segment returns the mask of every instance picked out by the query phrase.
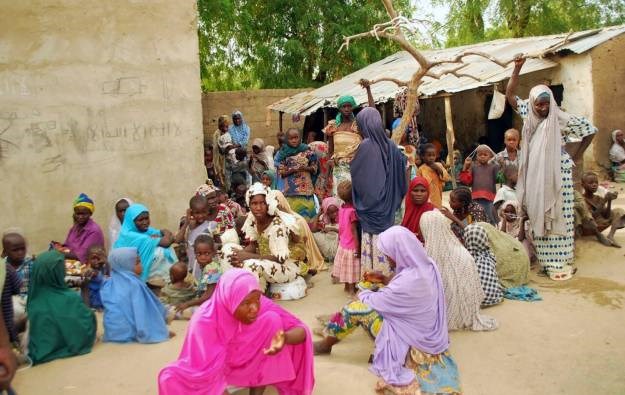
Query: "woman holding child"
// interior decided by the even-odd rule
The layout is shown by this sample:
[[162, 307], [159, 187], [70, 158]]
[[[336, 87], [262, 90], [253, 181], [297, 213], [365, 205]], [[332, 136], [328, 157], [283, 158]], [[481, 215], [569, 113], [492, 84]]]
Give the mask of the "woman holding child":
[[415, 235], [404, 227], [394, 226], [380, 234], [377, 240], [378, 248], [386, 257], [395, 274], [392, 278], [383, 276], [385, 286], [376, 291], [363, 291], [358, 294], [358, 301], [348, 303], [341, 311], [333, 315], [324, 327], [324, 340], [315, 343], [315, 353], [326, 354], [331, 353], [332, 347], [361, 326], [375, 341], [375, 350], [370, 371], [380, 377], [375, 390], [385, 393], [405, 394], [428, 393], [460, 393], [457, 366], [448, 351], [449, 341], [444, 292], [441, 277], [435, 263], [427, 254]]
[[197, 310], [189, 323], [187, 335], [178, 360], [168, 365], [159, 373], [159, 395], [196, 394], [223, 395], [229, 386], [250, 388], [250, 394], [262, 394], [267, 386], [274, 386], [280, 394], [301, 395], [311, 395], [314, 387], [314, 364], [311, 335], [305, 324], [281, 307], [262, 295], [256, 276], [246, 270], [231, 269], [222, 276], [212, 297]]
[[[522, 208], [529, 218], [530, 226], [539, 261], [552, 279], [561, 280], [569, 278], [574, 273], [570, 265], [574, 259], [574, 191], [572, 171], [574, 161], [581, 158], [585, 150], [591, 142], [596, 129], [587, 119], [571, 115], [561, 110], [558, 106], [552, 91], [546, 85], [537, 85], [531, 89], [528, 100], [521, 100], [515, 93], [518, 83], [520, 70], [525, 62], [525, 57], [516, 57], [514, 69], [506, 90], [506, 96], [511, 107], [519, 113], [523, 120], [520, 166], [517, 188], [517, 195]], [[572, 139], [580, 139], [581, 143], [572, 158], [562, 146]]]

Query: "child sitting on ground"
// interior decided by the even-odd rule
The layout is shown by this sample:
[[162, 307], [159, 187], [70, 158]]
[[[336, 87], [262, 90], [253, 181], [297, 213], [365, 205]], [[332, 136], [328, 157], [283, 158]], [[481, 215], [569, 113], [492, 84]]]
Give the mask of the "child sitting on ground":
[[[585, 172], [582, 178], [582, 185], [584, 189], [584, 202], [592, 217], [581, 223], [581, 235], [594, 235], [604, 244], [619, 248], [621, 247], [614, 239], [615, 230], [625, 227], [625, 210], [618, 208], [612, 209], [611, 204], [618, 196], [616, 192], [607, 192], [604, 197], [597, 194], [599, 183], [597, 174], [593, 172]], [[608, 244], [605, 243], [604, 236], [600, 233], [609, 227], [611, 228], [607, 237]]]
[[494, 225], [497, 221], [493, 204], [496, 194], [496, 177], [500, 167], [495, 163], [491, 163], [490, 160], [495, 154], [489, 146], [483, 144], [476, 147], [476, 153], [477, 163], [473, 163], [470, 154], [465, 160], [463, 169], [460, 175], [460, 180], [464, 185], [471, 186], [473, 201], [482, 206], [487, 216], [488, 222]]
[[334, 261], [332, 276], [338, 278], [339, 282], [344, 283], [344, 291], [354, 295], [356, 291], [355, 285], [360, 279], [360, 243], [358, 235], [358, 220], [355, 208], [352, 203], [352, 185], [349, 180], [345, 180], [338, 185], [337, 190], [339, 196], [344, 202], [339, 209], [338, 215], [339, 233], [339, 243], [337, 252]]
[[514, 165], [510, 165], [504, 168], [504, 175], [505, 183], [497, 192], [494, 201], [494, 206], [495, 210], [499, 213], [502, 204], [506, 201], [517, 201], [516, 188], [515, 190], [518, 178], [518, 168]]
[[192, 284], [185, 281], [187, 279], [188, 269], [186, 265], [180, 262], [179, 262], [170, 267], [170, 283], [168, 284], [161, 290], [160, 299], [168, 310], [168, 318], [179, 319], [183, 316], [175, 313], [176, 306], [189, 301], [193, 299], [196, 292]]
[[14, 319], [17, 327], [24, 327], [26, 320], [26, 302], [28, 293], [30, 276], [33, 264], [33, 258], [27, 255], [27, 244], [25, 239], [19, 232], [8, 232], [3, 235], [2, 242], [2, 260], [0, 260], [0, 264], [6, 264], [14, 269], [16, 274], [21, 282], [19, 294], [13, 297]]
[[202, 270], [202, 274], [196, 290], [196, 298], [176, 305], [176, 312], [180, 313], [189, 308], [201, 305], [211, 297], [215, 289], [215, 287], [222, 273], [221, 267], [216, 257], [217, 253], [213, 240], [209, 235], [201, 234], [195, 239], [194, 246], [195, 259]]
[[499, 224], [499, 229], [503, 232], [507, 233], [516, 238], [523, 244], [532, 264], [537, 261], [536, 253], [529, 230], [528, 217], [526, 216], [520, 216], [520, 207], [516, 199], [511, 199], [505, 201], [500, 204], [499, 216], [501, 220]]
[[500, 171], [503, 172], [502, 183], [506, 181], [505, 169], [509, 166], [515, 166], [518, 172], [520, 152], [519, 148], [520, 136], [518, 129], [511, 128], [506, 131], [504, 135], [504, 139], [505, 149], [495, 155], [495, 157], [490, 161], [498, 164]]
[[417, 175], [425, 178], [429, 182], [430, 202], [437, 208], [442, 207], [442, 194], [445, 182], [450, 181], [451, 180], [444, 166], [440, 163], [436, 162], [437, 154], [436, 147], [432, 144], [428, 143], [423, 146], [421, 156], [423, 164], [418, 169]]
[[81, 291], [83, 299], [88, 306], [99, 311], [102, 310], [103, 306], [100, 295], [100, 290], [105, 277], [110, 275], [110, 271], [107, 259], [107, 254], [103, 246], [93, 245], [87, 251], [87, 269], [83, 276], [84, 280], [81, 287]]

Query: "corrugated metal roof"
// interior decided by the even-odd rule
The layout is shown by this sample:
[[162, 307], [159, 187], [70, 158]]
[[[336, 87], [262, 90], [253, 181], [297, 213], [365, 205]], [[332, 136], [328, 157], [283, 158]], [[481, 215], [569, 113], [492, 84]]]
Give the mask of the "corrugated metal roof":
[[[271, 110], [294, 114], [308, 115], [322, 107], [335, 106], [339, 95], [352, 95], [359, 104], [367, 103], [366, 91], [356, 83], [363, 78], [370, 80], [385, 77], [408, 81], [418, 67], [418, 63], [406, 51], [401, 51], [353, 73], [343, 78], [312, 91], [300, 93], [284, 99], [269, 106]], [[503, 62], [513, 59], [515, 55], [520, 53], [538, 55], [564, 54], [568, 51], [579, 54], [585, 52], [602, 43], [625, 32], [625, 25], [568, 34], [510, 39], [504, 39], [459, 47], [437, 50], [426, 50], [421, 52], [430, 61], [452, 58], [466, 51], [472, 51], [486, 53]], [[474, 78], [464, 76], [458, 77], [448, 74], [437, 80], [426, 76], [419, 89], [421, 99], [445, 92], [452, 93], [473, 89], [504, 80], [511, 75], [512, 63], [504, 68], [480, 56], [470, 55], [463, 59], [466, 65], [456, 73], [466, 74]], [[377, 102], [385, 102], [394, 97], [401, 88], [391, 82], [381, 82], [372, 86], [372, 93]], [[558, 62], [544, 58], [528, 58], [521, 74], [557, 67]], [[455, 65], [448, 64], [435, 67], [430, 70], [437, 73]], [[561, 43], [568, 36], [566, 44]]]

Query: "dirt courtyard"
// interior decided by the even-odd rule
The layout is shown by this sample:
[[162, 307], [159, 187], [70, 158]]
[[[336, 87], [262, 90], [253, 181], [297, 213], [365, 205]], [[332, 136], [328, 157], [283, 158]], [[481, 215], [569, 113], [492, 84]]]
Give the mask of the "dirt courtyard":
[[[556, 283], [532, 273], [530, 286], [538, 290], [544, 301], [532, 303], [506, 300], [501, 304], [483, 311], [499, 320], [500, 328], [493, 332], [452, 332], [450, 350], [459, 367], [463, 393], [468, 395], [515, 394], [625, 394], [625, 249], [607, 248], [587, 238], [576, 243], [576, 258], [577, 275], [571, 281]], [[168, 342], [153, 345], [97, 343], [89, 355], [54, 361], [18, 372], [12, 384], [19, 395], [62, 394], [118, 395], [127, 394], [157, 394], [157, 373], [167, 363], [177, 357], [184, 338], [187, 321], [175, 321], [171, 327], [178, 335]], [[377, 377], [367, 371], [367, 360], [374, 346], [364, 332], [359, 331], [334, 348], [332, 355], [315, 358], [316, 383], [315, 394], [371, 394]], [[314, 316], [334, 312], [348, 300], [340, 285], [332, 285], [328, 273], [322, 273], [314, 278], [314, 285], [305, 299], [280, 303], [312, 327], [316, 325]], [[625, 246], [625, 231], [619, 231], [616, 240]], [[619, 190], [619, 207], [625, 203], [623, 190]]]

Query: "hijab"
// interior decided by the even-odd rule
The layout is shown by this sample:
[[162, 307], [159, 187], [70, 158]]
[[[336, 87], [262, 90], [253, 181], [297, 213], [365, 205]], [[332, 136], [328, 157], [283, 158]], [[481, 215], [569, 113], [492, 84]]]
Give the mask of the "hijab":
[[28, 347], [29, 355], [34, 365], [60, 358], [90, 353], [95, 340], [96, 334], [96, 319], [94, 313], [86, 306], [78, 293], [68, 288], [65, 282], [65, 260], [63, 254], [53, 250], [37, 256], [31, 270], [27, 304], [29, 324], [29, 343]]
[[[249, 140], [250, 133], [250, 129], [245, 121], [241, 112], [237, 110], [232, 113], [232, 117], [233, 123], [230, 125], [228, 130], [231, 135], [233, 143], [241, 145], [242, 147], [246, 147]], [[241, 124], [237, 126], [234, 122], [234, 117], [240, 117], [241, 121]]]
[[[562, 214], [563, 203], [561, 195], [562, 184], [561, 163], [561, 152], [562, 148], [561, 135], [562, 128], [566, 125], [571, 116], [559, 108], [550, 89], [544, 85], [538, 85], [530, 90], [528, 108], [528, 115], [524, 122], [522, 130], [520, 166], [517, 187], [517, 194], [521, 206], [525, 208], [530, 220], [531, 227], [535, 236], [542, 237], [549, 233], [562, 235], [566, 234], [566, 220]], [[545, 119], [539, 115], [534, 108], [534, 104], [540, 96], [549, 95], [550, 106], [548, 115]]]
[[[165, 367], [159, 374], [159, 393], [163, 395], [178, 394], [193, 394], [222, 395], [227, 386], [252, 387], [267, 385], [274, 385], [280, 394], [311, 395], [314, 385], [313, 352], [310, 331], [300, 320], [264, 296], [261, 296], [259, 313], [255, 322], [248, 325], [242, 323], [235, 318], [234, 313], [244, 298], [254, 291], [259, 291], [258, 281], [255, 275], [243, 269], [232, 268], [220, 278], [212, 297], [197, 310], [189, 323], [186, 337], [178, 360]], [[296, 327], [304, 328], [307, 336], [303, 343], [295, 345], [285, 345], [282, 351], [272, 356], [264, 355], [262, 350], [269, 347], [272, 338], [278, 330], [287, 331]]]
[[164, 307], [154, 294], [134, 272], [137, 256], [137, 248], [131, 247], [113, 249], [108, 257], [111, 268], [111, 278], [103, 284], [100, 293], [104, 308], [103, 324], [104, 328], [104, 341], [111, 342], [121, 342], [158, 343], [168, 340], [169, 336], [166, 321], [166, 311]]
[[326, 214], [329, 207], [333, 206], [337, 207], [337, 209], [341, 207], [341, 202], [338, 198], [334, 197], [328, 197], [324, 199], [323, 200], [321, 205], [323, 213], [323, 214], [320, 219], [323, 224], [327, 225], [331, 224], [330, 223], [328, 218]]
[[613, 144], [609, 151], [609, 156], [611, 161], [614, 162], [619, 163], [625, 160], [625, 147], [617, 142], [617, 133], [622, 130], [617, 129], [617, 130], [612, 131], [611, 135], [612, 137]]
[[[158, 248], [162, 235], [160, 230], [151, 227], [145, 232], [140, 232], [133, 221], [141, 214], [145, 212], [149, 212], [148, 208], [141, 204], [136, 203], [130, 205], [126, 211], [119, 236], [113, 248], [130, 247], [135, 247], [141, 259], [143, 270], [141, 278], [145, 283], [148, 279], [151, 266], [154, 259], [156, 248]], [[165, 255], [168, 260], [174, 262], [175, 258], [172, 254], [170, 249], [165, 249]]]
[[[405, 200], [405, 211], [402, 226], [407, 228], [416, 235], [419, 240], [423, 243], [423, 237], [420, 228], [420, 220], [423, 213], [434, 210], [435, 206], [429, 202], [429, 182], [423, 177], [419, 176], [414, 178], [410, 184]], [[418, 185], [424, 186], [427, 192], [426, 203], [417, 206], [412, 200], [411, 195], [411, 191]]]
[[109, 222], [109, 235], [110, 239], [109, 242], [111, 247], [114, 246], [118, 238], [121, 228], [122, 224], [117, 216], [116, 209], [117, 204], [122, 201], [126, 201], [129, 205], [133, 205], [133, 201], [129, 198], [124, 197], [117, 200], [113, 205], [114, 211]]
[[360, 300], [379, 313], [383, 318], [382, 327], [375, 340], [375, 351], [371, 371], [389, 383], [395, 385], [407, 385], [415, 379], [414, 371], [403, 366], [411, 346], [428, 354], [440, 354], [448, 349], [449, 343], [444, 292], [441, 277], [435, 263], [412, 232], [401, 226], [393, 226], [379, 235], [378, 246], [381, 252], [396, 262], [395, 276], [388, 285], [376, 292], [363, 290], [359, 295]]
[[367, 107], [360, 112], [356, 118], [359, 129], [364, 139], [360, 144], [355, 156], [350, 165], [353, 195], [353, 202], [364, 233], [379, 234], [393, 225], [396, 211], [401, 205], [401, 201], [407, 192], [406, 167], [406, 158], [393, 142], [386, 136], [380, 115], [375, 108]]
[[[500, 229], [503, 222], [504, 226], [504, 232], [509, 234], [517, 238], [521, 229], [522, 219], [519, 215], [520, 213], [520, 206], [517, 200], [508, 200], [503, 203], [500, 208], [499, 212], [499, 216], [501, 220], [499, 227]], [[514, 206], [517, 217], [513, 222], [508, 222], [505, 217], [504, 210], [509, 206]]]

